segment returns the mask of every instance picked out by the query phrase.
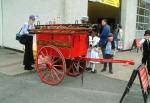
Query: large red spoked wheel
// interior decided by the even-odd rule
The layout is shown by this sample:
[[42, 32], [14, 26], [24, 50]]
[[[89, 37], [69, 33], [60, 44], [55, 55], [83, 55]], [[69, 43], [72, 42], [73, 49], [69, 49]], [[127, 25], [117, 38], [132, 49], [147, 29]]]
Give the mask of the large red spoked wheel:
[[85, 61], [75, 60], [71, 60], [70, 62], [69, 60], [69, 65], [67, 69], [67, 75], [72, 77], [76, 77], [83, 73], [85, 69], [85, 64], [86, 66]]
[[40, 77], [43, 82], [50, 85], [57, 85], [63, 81], [65, 75], [66, 69], [66, 65], [65, 60], [63, 55], [57, 47], [53, 46], [45, 46], [41, 48], [38, 53], [36, 65], [37, 65], [37, 70]]

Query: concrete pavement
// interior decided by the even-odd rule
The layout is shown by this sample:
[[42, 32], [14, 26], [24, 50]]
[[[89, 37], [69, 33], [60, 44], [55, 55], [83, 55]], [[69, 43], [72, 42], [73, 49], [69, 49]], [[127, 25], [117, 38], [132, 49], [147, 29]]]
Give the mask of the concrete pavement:
[[[113, 66], [113, 70], [114, 74], [110, 75], [108, 72], [108, 68], [107, 67], [107, 71], [102, 73], [100, 71], [103, 67], [103, 65], [102, 64], [98, 64], [96, 68], [97, 68], [98, 72], [98, 74], [106, 76], [112, 78], [121, 80], [128, 81], [130, 76], [131, 76], [131, 75], [133, 71], [133, 69], [135, 69], [140, 65], [142, 56], [142, 52], [140, 50], [138, 54], [136, 51], [130, 51], [132, 52], [128, 51], [123, 51], [125, 52], [117, 52], [115, 56], [114, 55], [114, 59], [118, 59], [129, 60], [133, 60], [135, 63], [135, 65], [118, 64], [116, 64], [114, 62]], [[135, 83], [138, 83], [139, 85], [139, 82], [136, 78]]]
[[20, 74], [25, 72], [27, 72], [23, 70], [22, 59], [23, 61], [23, 53], [21, 53], [14, 51], [6, 49], [0, 48], [0, 73], [2, 73], [8, 75], [15, 75]]
[[[127, 84], [128, 83], [119, 78], [116, 78], [119, 76], [127, 79], [128, 80], [127, 74], [131, 76], [130, 68], [127, 67], [121, 68], [124, 67], [118, 64], [114, 64], [114, 74], [112, 75], [106, 72], [105, 73], [101, 73], [99, 72], [101, 68], [101, 64], [97, 65], [98, 72], [97, 74], [93, 74], [86, 72], [85, 71], [84, 78], [84, 84], [82, 87], [81, 82], [81, 77], [74, 78], [68, 77], [66, 76], [64, 81], [58, 86], [53, 87], [42, 83], [41, 82], [36, 72], [27, 72], [23, 70], [22, 61], [23, 55], [24, 54], [13, 51], [5, 49], [0, 49], [0, 103], [118, 103]], [[131, 92], [126, 96], [123, 103], [144, 103], [143, 100], [142, 94], [140, 88], [140, 86], [136, 84], [135, 83], [131, 89]], [[130, 52], [132, 53], [130, 56], [129, 52], [124, 52], [122, 53], [124, 56], [120, 58], [126, 58], [130, 57], [133, 58], [133, 54], [135, 58], [138, 62], [137, 57], [138, 59], [136, 52]], [[121, 55], [121, 53], [119, 53], [115, 55]], [[124, 73], [125, 76], [121, 75]], [[137, 55], [141, 55], [140, 53]], [[111, 79], [114, 78], [116, 79]]]

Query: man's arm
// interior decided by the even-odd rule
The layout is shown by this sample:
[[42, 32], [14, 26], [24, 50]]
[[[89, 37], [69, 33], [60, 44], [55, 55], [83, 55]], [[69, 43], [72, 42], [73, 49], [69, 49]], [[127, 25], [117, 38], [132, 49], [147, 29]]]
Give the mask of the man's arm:
[[29, 26], [26, 22], [23, 26], [21, 31], [20, 34], [29, 34], [28, 30], [28, 26]]

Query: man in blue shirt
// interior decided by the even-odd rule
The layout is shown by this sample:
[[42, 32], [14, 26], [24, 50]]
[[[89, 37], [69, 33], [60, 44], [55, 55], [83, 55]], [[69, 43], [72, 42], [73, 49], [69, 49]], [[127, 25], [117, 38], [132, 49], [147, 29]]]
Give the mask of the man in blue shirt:
[[[106, 45], [104, 51], [104, 58], [107, 59], [113, 59], [114, 52], [113, 52], [115, 48], [113, 40], [113, 36], [112, 33], [110, 33], [107, 38], [108, 38], [106, 42]], [[103, 69], [100, 71], [102, 72], [106, 71], [107, 65], [108, 64], [109, 64], [109, 73], [113, 74], [112, 65], [112, 63], [109, 63], [105, 62], [104, 65]]]
[[102, 27], [103, 27], [102, 31], [99, 36], [100, 36], [100, 40], [99, 44], [101, 48], [103, 57], [104, 57], [104, 51], [107, 41], [108, 36], [110, 33], [110, 27], [107, 23], [107, 21], [108, 20], [104, 19], [102, 21]]

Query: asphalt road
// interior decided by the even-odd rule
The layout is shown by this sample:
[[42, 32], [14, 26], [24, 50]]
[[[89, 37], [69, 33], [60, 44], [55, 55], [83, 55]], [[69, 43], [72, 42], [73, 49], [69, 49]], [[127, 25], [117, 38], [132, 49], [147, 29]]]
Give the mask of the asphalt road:
[[[87, 73], [85, 73], [84, 78], [84, 83], [82, 87], [81, 81], [81, 77], [74, 78], [68, 77], [66, 77], [64, 81], [58, 86], [50, 86], [46, 84], [41, 83], [37, 73], [33, 72], [28, 72], [30, 73], [26, 73], [15, 76], [8, 76], [1, 74], [0, 75], [0, 103], [119, 103], [119, 101], [126, 86], [127, 82], [108, 78], [104, 76], [95, 74]], [[133, 86], [130, 93], [126, 96], [123, 102], [124, 103], [144, 103], [143, 100], [142, 94], [139, 85], [133, 85]]]

